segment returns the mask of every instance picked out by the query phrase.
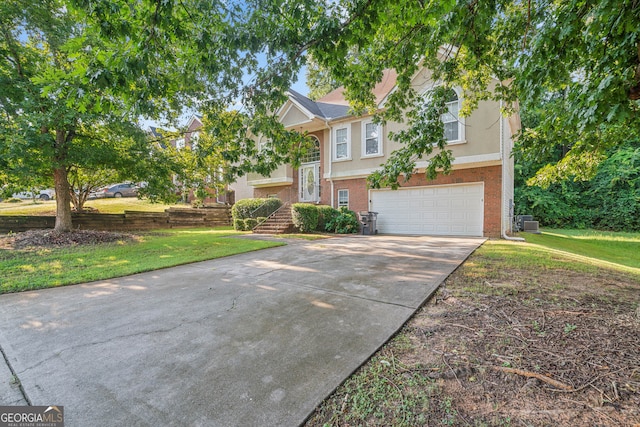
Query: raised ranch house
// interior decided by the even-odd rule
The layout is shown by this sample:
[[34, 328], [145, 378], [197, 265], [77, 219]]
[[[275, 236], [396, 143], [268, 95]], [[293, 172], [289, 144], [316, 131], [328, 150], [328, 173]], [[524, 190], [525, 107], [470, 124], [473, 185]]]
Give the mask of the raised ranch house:
[[[298, 170], [285, 164], [268, 176], [249, 174], [246, 178], [246, 184], [253, 189], [253, 197], [277, 197], [289, 203], [302, 202], [324, 204], [336, 207], [345, 206], [354, 211], [378, 211], [377, 229], [382, 233], [426, 235], [450, 235], [500, 237], [511, 230], [513, 206], [513, 180], [512, 137], [521, 129], [518, 114], [504, 119], [499, 102], [483, 101], [469, 117], [458, 116], [463, 94], [457, 87], [448, 104], [449, 114], [443, 116], [446, 138], [455, 158], [451, 174], [438, 176], [436, 180], [427, 180], [424, 173], [425, 162], [417, 164], [419, 172], [397, 190], [367, 188], [366, 177], [386, 161], [390, 153], [400, 147], [387, 137], [390, 131], [398, 132], [403, 124], [390, 123], [385, 126], [377, 126], [369, 116], [350, 116], [347, 102], [339, 88], [316, 102], [294, 91], [289, 91], [289, 99], [278, 112], [281, 121], [286, 128], [309, 133], [315, 139], [317, 150], [309, 155]], [[396, 73], [388, 70], [374, 91], [378, 108], [384, 108], [385, 100], [395, 87]], [[413, 79], [414, 88], [420, 93], [434, 86], [428, 70], [422, 69]]]

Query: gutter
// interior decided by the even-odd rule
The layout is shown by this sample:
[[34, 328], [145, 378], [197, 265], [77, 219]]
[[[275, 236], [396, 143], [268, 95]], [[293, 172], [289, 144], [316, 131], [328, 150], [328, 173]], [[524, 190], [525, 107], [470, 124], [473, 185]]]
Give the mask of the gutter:
[[501, 237], [506, 240], [513, 241], [524, 242], [525, 238], [518, 237], [507, 236], [506, 224], [504, 224], [504, 209], [509, 201], [505, 200], [506, 196], [506, 180], [505, 155], [506, 151], [505, 147], [504, 128], [504, 117], [502, 113], [503, 106], [503, 102], [504, 101], [500, 100], [500, 124], [499, 128], [500, 136], [500, 147], [502, 163], [502, 190], [501, 223]]
[[325, 118], [325, 124], [329, 132], [329, 148], [330, 146], [329, 155], [329, 165], [328, 176], [329, 176], [328, 180], [330, 184], [330, 189], [331, 193], [330, 200], [330, 206], [335, 209], [334, 202], [334, 182], [332, 176], [332, 164], [333, 154], [332, 133], [331, 128], [329, 124], [329, 120]]

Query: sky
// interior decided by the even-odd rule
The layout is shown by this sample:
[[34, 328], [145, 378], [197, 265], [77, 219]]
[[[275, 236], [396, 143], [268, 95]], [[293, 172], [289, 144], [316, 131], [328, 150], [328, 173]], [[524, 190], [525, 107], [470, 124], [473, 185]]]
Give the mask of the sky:
[[[307, 96], [309, 89], [306, 83], [306, 66], [303, 66], [298, 74], [297, 81], [290, 88], [301, 94]], [[171, 131], [176, 129], [152, 120], [146, 120], [146, 119], [139, 122], [140, 126], [145, 130], [147, 130], [151, 127], [156, 127]], [[179, 121], [179, 126], [186, 126], [188, 122], [194, 114], [198, 114], [200, 112], [193, 110], [189, 110], [182, 115]], [[238, 104], [237, 108], [241, 107]]]

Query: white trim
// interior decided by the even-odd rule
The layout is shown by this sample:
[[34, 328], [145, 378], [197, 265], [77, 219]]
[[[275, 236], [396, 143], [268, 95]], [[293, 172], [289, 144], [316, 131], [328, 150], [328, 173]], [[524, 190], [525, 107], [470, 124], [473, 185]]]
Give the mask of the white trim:
[[328, 130], [329, 149], [328, 164], [329, 164], [328, 169], [328, 173], [325, 173], [323, 178], [328, 179], [330, 183], [330, 189], [331, 193], [330, 198], [330, 206], [334, 208], [334, 182], [332, 178], [333, 152], [333, 129], [328, 120], [326, 120], [325, 123]]
[[193, 151], [197, 151], [198, 149], [198, 145], [200, 137], [200, 131], [198, 130], [190, 133], [189, 140], [189, 142], [191, 146], [191, 150]]
[[288, 184], [293, 184], [293, 178], [289, 177], [282, 177], [280, 178], [271, 178], [256, 180], [247, 181], [247, 184], [253, 187], [260, 187], [281, 185]]
[[[333, 128], [334, 136], [333, 140], [334, 148], [334, 157], [331, 161], [347, 161], [352, 159], [351, 152], [351, 147], [352, 143], [351, 138], [351, 123], [348, 123], [343, 126]], [[342, 157], [338, 158], [337, 155], [337, 132], [345, 128], [347, 132], [346, 137], [346, 157]]]
[[458, 128], [458, 140], [447, 141], [448, 144], [453, 144], [462, 143], [466, 142], [465, 137], [466, 139], [466, 134], [465, 130], [466, 126], [466, 122], [465, 117], [460, 117], [460, 112], [462, 105], [464, 92], [460, 87], [454, 86], [452, 88], [456, 94], [458, 98], [458, 112], [457, 116]]
[[271, 140], [263, 136], [259, 136], [261, 137], [258, 137], [257, 145], [258, 153], [261, 153], [264, 149], [265, 146], [271, 142]]
[[[298, 199], [300, 202], [311, 203], [318, 203], [320, 200], [319, 187], [320, 189], [320, 163], [318, 160], [317, 162], [307, 163], [302, 164], [298, 170], [298, 188], [299, 194]], [[312, 169], [314, 178], [313, 187], [313, 193], [310, 198], [305, 198], [306, 192], [303, 185], [306, 177], [304, 174], [308, 169]]]
[[317, 142], [318, 150], [318, 154], [319, 160], [308, 161], [306, 162], [301, 161], [301, 166], [310, 164], [321, 163], [322, 155], [322, 146], [321, 146], [319, 138], [315, 135], [312, 134], [308, 136], [312, 138]]
[[337, 192], [337, 207], [340, 208], [340, 192], [346, 192], [346, 204], [347, 210], [349, 207], [349, 201], [350, 203], [349, 196], [349, 189], [338, 189]]
[[[290, 92], [288, 91], [287, 90], [286, 94], [288, 98], [288, 102], [295, 105], [298, 109], [300, 109], [302, 113], [309, 117], [309, 121], [311, 121], [315, 118], [322, 119], [322, 117], [316, 115], [311, 112], [294, 99]], [[276, 115], [280, 116], [281, 111], [283, 111], [286, 105], [286, 101], [285, 104], [277, 111]], [[287, 109], [287, 113], [288, 111], [290, 109]]]
[[[372, 119], [363, 119], [361, 122], [361, 157], [364, 158], [379, 157], [384, 155], [383, 146], [383, 137], [384, 133], [383, 126], [374, 122]], [[378, 152], [374, 154], [366, 154], [366, 142], [367, 138], [366, 131], [366, 125], [372, 124], [376, 126], [377, 137], [378, 147]]]
[[[465, 169], [477, 167], [498, 166], [502, 164], [500, 153], [490, 153], [488, 154], [466, 156], [455, 158], [452, 164], [454, 170], [461, 169]], [[325, 173], [322, 177], [327, 179], [330, 178], [338, 180], [345, 179], [350, 179], [363, 178], [380, 169], [377, 167], [373, 168], [366, 168], [341, 172], [334, 172], [332, 177]], [[430, 162], [427, 161], [416, 162], [416, 168], [419, 169], [427, 167]]]
[[[459, 157], [454, 159], [452, 165], [458, 165], [479, 164], [492, 162], [501, 162], [502, 160], [501, 154], [498, 152], [496, 153], [492, 153], [476, 155], [465, 156]], [[429, 162], [427, 161], [416, 162], [416, 168], [423, 168], [428, 166]], [[486, 166], [485, 164], [480, 166]]]

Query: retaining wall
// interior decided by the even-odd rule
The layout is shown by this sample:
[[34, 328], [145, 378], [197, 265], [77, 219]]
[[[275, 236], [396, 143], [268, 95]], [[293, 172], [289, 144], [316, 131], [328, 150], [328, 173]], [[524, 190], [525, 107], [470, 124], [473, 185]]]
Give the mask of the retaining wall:
[[[209, 227], [228, 226], [232, 225], [230, 205], [203, 208], [170, 208], [162, 212], [126, 211], [122, 214], [110, 214], [92, 213], [72, 214], [72, 220], [73, 228], [78, 229], [100, 230], [105, 231], [120, 231], [149, 230], [163, 228]], [[0, 215], [0, 233], [19, 232], [36, 229], [53, 229], [55, 224], [55, 216], [6, 216]]]

